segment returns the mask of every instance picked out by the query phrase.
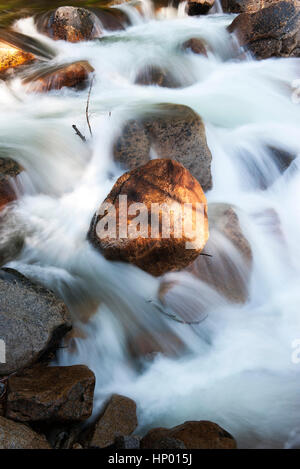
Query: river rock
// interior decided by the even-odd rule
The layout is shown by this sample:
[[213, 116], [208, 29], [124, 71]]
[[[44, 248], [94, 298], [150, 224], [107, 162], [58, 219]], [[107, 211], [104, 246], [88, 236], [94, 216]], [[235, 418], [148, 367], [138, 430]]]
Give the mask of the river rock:
[[187, 449], [236, 449], [236, 443], [233, 437], [225, 430], [215, 423], [207, 421], [188, 421], [183, 424], [170, 429], [164, 428], [154, 428], [148, 432], [141, 442], [141, 448], [146, 449], [156, 449], [161, 448], [161, 442], [169, 438], [181, 441]]
[[28, 90], [31, 92], [46, 92], [52, 90], [59, 90], [64, 87], [67, 87], [79, 89], [84, 89], [87, 85], [89, 76], [94, 70], [92, 66], [86, 61], [79, 61], [71, 64], [53, 67], [42, 72], [38, 72], [26, 78], [23, 83], [28, 86]]
[[207, 144], [205, 128], [204, 124], [200, 116], [187, 106], [171, 104], [160, 104], [148, 112], [138, 120], [133, 120], [127, 121], [124, 127], [123, 132], [114, 145], [114, 159], [127, 169], [134, 169], [150, 160], [150, 150], [152, 149], [159, 158], [165, 158], [175, 160], [184, 165], [199, 182], [203, 190], [207, 191], [212, 188], [211, 162], [212, 156]]
[[[192, 262], [201, 252], [208, 238], [208, 228], [206, 210], [206, 198], [199, 183], [181, 164], [173, 160], [161, 159], [154, 159], [145, 165], [127, 173], [119, 178], [104, 202], [114, 209], [111, 214], [114, 219], [114, 210], [117, 216], [116, 223], [116, 233], [107, 234], [101, 230], [107, 221], [107, 217], [103, 213], [103, 206], [96, 212], [91, 223], [88, 238], [92, 245], [102, 253], [107, 259], [132, 263], [155, 276], [159, 276], [166, 272], [183, 268]], [[160, 206], [165, 203], [167, 208], [173, 206], [178, 213], [182, 211], [184, 204], [189, 204], [193, 211], [181, 216], [182, 226], [190, 221], [192, 225], [192, 231], [182, 229], [181, 233], [175, 232], [173, 219], [170, 225], [170, 236], [162, 231], [161, 226], [162, 212]], [[119, 205], [119, 196], [127, 196], [127, 207], [135, 203], [143, 203], [144, 214], [146, 209], [145, 230], [141, 234], [134, 231], [134, 220], [137, 214], [134, 209], [134, 215], [127, 215], [126, 206]], [[160, 218], [156, 231], [151, 231], [150, 213], [154, 220]], [[128, 234], [126, 238], [120, 229], [123, 224]], [[186, 243], [194, 240], [194, 244], [188, 248]], [[196, 209], [199, 216], [196, 229]], [[159, 204], [155, 206], [151, 204]]]
[[187, 14], [190, 16], [202, 15], [207, 13], [211, 9], [214, 4], [215, 0], [188, 0], [187, 7]]
[[93, 372], [87, 367], [83, 365], [73, 365], [75, 366], [53, 367], [35, 366], [17, 374], [10, 376], [8, 380], [8, 393], [6, 407], [6, 417], [16, 421], [25, 422], [31, 422], [46, 421], [51, 422], [58, 421], [63, 422], [78, 421], [82, 421], [90, 417], [93, 409], [93, 398], [95, 383], [95, 377]]
[[2, 417], [0, 417], [0, 449], [51, 449], [51, 448], [45, 437], [35, 432], [30, 428], [23, 424], [17, 423]]
[[191, 38], [184, 43], [182, 47], [184, 51], [190, 51], [196, 54], [206, 56], [207, 58], [207, 47], [202, 39], [198, 38]]
[[5, 341], [6, 347], [6, 363], [0, 363], [0, 375], [9, 374], [32, 364], [48, 352], [55, 349], [63, 337], [71, 328], [71, 319], [65, 304], [50, 291], [38, 284], [32, 282], [18, 272], [12, 269], [0, 269], [0, 329], [1, 339]]
[[279, 2], [281, 0], [221, 0], [221, 4], [223, 12], [234, 13], [240, 13], [245, 12], [252, 13], [272, 5]]
[[43, 32], [44, 32], [55, 40], [63, 40], [71, 42], [87, 41], [92, 39], [101, 35], [100, 25], [97, 16], [92, 12], [84, 8], [69, 6], [62, 6], [53, 11], [45, 25], [43, 25]]
[[136, 428], [138, 424], [136, 412], [136, 403], [130, 398], [115, 394], [110, 399], [93, 427], [90, 442], [90, 447], [99, 448], [104, 448], [113, 444], [117, 436], [130, 436]]
[[157, 66], [151, 65], [146, 65], [137, 75], [135, 81], [136, 84], [144, 85], [156, 85], [161, 87], [172, 88], [177, 88], [181, 86], [174, 77], [167, 70]]
[[0, 157], [0, 211], [9, 203], [15, 200], [17, 196], [17, 189], [16, 178], [24, 169], [15, 161], [9, 158]]
[[254, 13], [241, 13], [228, 28], [229, 32], [235, 33], [241, 45], [249, 49], [257, 59], [265, 59], [271, 57], [287, 57], [292, 56], [296, 57], [300, 56], [299, 27], [300, 29], [300, 7], [295, 5], [293, 1], [282, 1]]
[[213, 287], [232, 302], [239, 303], [243, 303], [247, 300], [248, 294], [248, 287], [251, 273], [252, 261], [252, 253], [250, 244], [244, 235], [241, 229], [238, 216], [235, 211], [230, 205], [221, 203], [217, 203], [208, 205], [208, 218], [210, 230], [210, 237], [205, 247], [205, 252], [213, 257], [200, 256], [186, 269], [198, 278]]
[[19, 67], [17, 66], [23, 65], [32, 61], [36, 58], [33, 55], [13, 46], [1, 41], [0, 42], [0, 73], [12, 68]]

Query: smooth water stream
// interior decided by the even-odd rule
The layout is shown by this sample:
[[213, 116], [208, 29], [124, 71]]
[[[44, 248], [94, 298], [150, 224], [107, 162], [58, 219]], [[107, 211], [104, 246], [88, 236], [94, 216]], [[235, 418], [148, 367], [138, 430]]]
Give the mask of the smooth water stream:
[[[300, 365], [292, 362], [292, 342], [300, 337], [300, 195], [299, 140], [300, 108], [292, 99], [293, 83], [300, 75], [300, 64], [298, 59], [274, 59], [258, 62], [244, 56], [226, 31], [234, 16], [217, 13], [202, 17], [186, 17], [183, 7], [162, 9], [156, 14], [148, 1], [143, 4], [143, 16], [132, 5], [121, 6], [133, 24], [125, 30], [107, 34], [105, 40], [75, 44], [53, 41], [37, 33], [32, 17], [20, 20], [14, 25], [17, 30], [41, 40], [55, 51], [54, 64], [87, 59], [95, 69], [96, 76], [91, 95], [91, 122], [94, 138], [86, 145], [73, 133], [73, 123], [88, 137], [85, 115], [87, 91], [63, 90], [46, 94], [29, 93], [18, 77], [9, 82], [0, 82], [0, 151], [21, 163], [27, 170], [26, 176], [21, 176], [24, 193], [13, 210], [15, 225], [8, 228], [25, 234], [25, 246], [20, 258], [9, 265], [31, 278], [38, 280], [61, 295], [69, 306], [81, 336], [59, 354], [59, 364], [85, 363], [97, 376], [95, 413], [110, 393], [115, 392], [131, 397], [138, 403], [139, 434], [154, 426], [173, 426], [187, 420], [213, 420], [233, 434], [240, 447], [300, 447]], [[183, 325], [170, 320], [159, 313], [148, 300], [156, 298], [162, 279], [154, 278], [130, 265], [108, 262], [89, 246], [86, 235], [93, 213], [108, 193], [121, 171], [112, 161], [112, 143], [126, 119], [137, 114], [151, 104], [163, 102], [186, 104], [200, 114], [205, 122], [208, 141], [212, 154], [213, 190], [207, 193], [208, 202], [224, 202], [236, 205], [244, 233], [252, 245], [253, 267], [249, 289], [249, 300], [242, 306], [230, 303], [206, 284], [186, 273], [171, 273], [166, 278], [180, 283], [173, 293], [178, 307], [197, 315], [198, 310], [208, 312], [208, 318], [199, 325]], [[134, 80], [140, 69], [149, 63], [167, 68], [184, 86], [178, 89], [134, 85]], [[133, 359], [132, 347], [138, 356], [140, 337], [157, 343], [167, 352], [152, 359]], [[208, 57], [183, 52], [180, 44], [193, 37], [202, 37], [209, 47]], [[285, 173], [281, 172], [269, 147], [275, 147], [295, 155], [295, 159]]]

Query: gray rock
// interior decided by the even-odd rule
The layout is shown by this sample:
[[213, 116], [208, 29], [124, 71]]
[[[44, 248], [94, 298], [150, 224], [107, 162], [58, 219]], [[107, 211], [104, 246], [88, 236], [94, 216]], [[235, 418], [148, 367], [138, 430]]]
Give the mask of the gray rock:
[[2, 417], [0, 417], [0, 449], [51, 449], [51, 448], [45, 437], [35, 432], [31, 429], [23, 424], [17, 423]]
[[71, 329], [71, 319], [66, 305], [50, 291], [38, 284], [32, 282], [18, 272], [12, 269], [0, 269], [0, 334], [6, 345], [6, 363], [0, 363], [0, 375], [6, 375], [21, 369], [35, 362], [47, 352], [55, 349], [64, 335]]

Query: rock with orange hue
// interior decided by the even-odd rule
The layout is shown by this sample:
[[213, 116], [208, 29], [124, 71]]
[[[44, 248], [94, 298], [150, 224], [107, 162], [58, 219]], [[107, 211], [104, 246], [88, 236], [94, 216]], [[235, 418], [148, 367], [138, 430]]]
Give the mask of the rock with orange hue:
[[8, 393], [6, 405], [6, 417], [16, 421], [25, 422], [71, 422], [82, 421], [90, 417], [93, 409], [93, 398], [95, 382], [95, 377], [92, 371], [87, 367], [83, 365], [73, 365], [75, 366], [53, 367], [36, 366], [19, 373], [15, 375], [11, 375], [8, 380]]
[[122, 167], [132, 170], [145, 163], [151, 159], [151, 148], [158, 158], [165, 158], [175, 160], [184, 165], [199, 182], [205, 192], [212, 188], [211, 162], [212, 156], [207, 143], [205, 126], [201, 117], [188, 106], [174, 104], [162, 103], [149, 109], [138, 119], [134, 119], [126, 122], [121, 135], [115, 143], [114, 150], [114, 159], [121, 164]]
[[194, 16], [206, 14], [211, 9], [214, 4], [215, 0], [188, 0], [187, 7], [187, 14], [190, 16]]
[[11, 68], [14, 68], [25, 64], [34, 60], [35, 58], [33, 54], [22, 51], [22, 50], [7, 44], [4, 42], [0, 41], [0, 72], [3, 72]]
[[93, 427], [90, 436], [90, 441], [89, 446], [96, 448], [104, 448], [113, 444], [117, 436], [130, 436], [136, 428], [138, 424], [136, 412], [136, 403], [131, 399], [127, 397], [115, 394], [110, 399], [104, 408]]
[[101, 32], [99, 26], [99, 21], [95, 14], [87, 9], [70, 6], [64, 6], [58, 8], [52, 12], [45, 26], [45, 33], [47, 34], [55, 40], [63, 40], [71, 42], [87, 41], [100, 36]]
[[52, 90], [59, 90], [64, 87], [78, 88], [82, 89], [87, 85], [89, 76], [94, 70], [87, 61], [80, 61], [67, 65], [53, 67], [42, 72], [38, 72], [34, 75], [26, 78], [23, 82], [26, 86], [27, 83], [29, 91], [36, 92], [46, 92]]
[[[110, 193], [94, 216], [88, 234], [89, 241], [109, 260], [129, 262], [134, 264], [153, 275], [158, 276], [166, 272], [182, 269], [191, 263], [201, 252], [208, 238], [208, 226], [206, 208], [206, 198], [200, 185], [194, 177], [179, 163], [173, 160], [163, 159], [154, 159], [145, 165], [126, 173], [118, 179]], [[139, 226], [137, 217], [141, 216], [143, 220]], [[116, 220], [115, 232], [111, 231]], [[108, 206], [108, 214], [103, 210]], [[108, 221], [108, 231], [105, 229]]]
[[24, 169], [16, 162], [10, 158], [6, 158], [0, 157], [0, 211], [9, 203], [16, 200], [16, 178]]
[[162, 446], [161, 442], [164, 440], [170, 444], [170, 439], [173, 439], [173, 445], [177, 441], [181, 441], [187, 449], [236, 449], [236, 443], [232, 435], [215, 423], [208, 421], [188, 421], [183, 424], [170, 429], [164, 428], [154, 428], [148, 432], [141, 442], [141, 448], [146, 449], [169, 449], [178, 448], [179, 446]]
[[269, 7], [253, 13], [241, 13], [232, 23], [228, 28], [229, 32], [235, 33], [241, 45], [250, 50], [257, 59], [264, 59], [272, 57], [300, 57], [300, 41], [299, 37], [300, 19], [300, 6], [291, 0], [277, 2]]
[[188, 40], [182, 46], [184, 50], [191, 51], [196, 54], [206, 56], [207, 58], [207, 49], [205, 44], [203, 40], [198, 38], [192, 38]]
[[207, 283], [232, 302], [237, 303], [244, 303], [248, 297], [248, 290], [252, 266], [252, 251], [249, 243], [242, 231], [237, 213], [230, 205], [221, 203], [208, 204], [208, 216], [210, 231], [210, 237], [205, 247], [205, 253], [212, 257], [200, 256], [186, 269], [202, 281]]

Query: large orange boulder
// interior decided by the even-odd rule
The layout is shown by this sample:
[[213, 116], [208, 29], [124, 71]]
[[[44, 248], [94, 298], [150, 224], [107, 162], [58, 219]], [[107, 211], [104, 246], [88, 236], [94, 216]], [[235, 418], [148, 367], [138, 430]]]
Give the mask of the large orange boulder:
[[161, 159], [154, 159], [145, 165], [126, 173], [119, 178], [108, 196], [95, 214], [90, 226], [88, 237], [93, 246], [97, 249], [109, 260], [129, 262], [134, 264], [153, 275], [158, 276], [170, 271], [179, 270], [190, 264], [201, 252], [208, 238], [207, 206], [205, 196], [199, 183], [181, 164], [173, 160]]
[[189, 16], [195, 16], [205, 14], [211, 9], [215, 2], [215, 0], [188, 0], [187, 5], [187, 12]]

